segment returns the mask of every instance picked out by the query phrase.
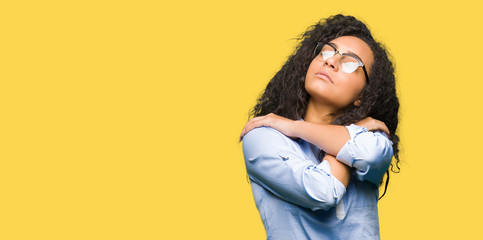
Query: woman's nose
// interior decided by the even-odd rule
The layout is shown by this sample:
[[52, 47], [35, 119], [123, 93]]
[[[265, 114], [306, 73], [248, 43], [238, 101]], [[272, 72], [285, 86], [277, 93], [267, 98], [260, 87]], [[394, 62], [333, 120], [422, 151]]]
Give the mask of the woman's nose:
[[335, 70], [333, 71], [338, 71], [338, 61], [340, 57], [338, 54], [333, 55], [335, 56], [330, 57], [325, 61], [325, 65], [326, 65], [331, 68]]

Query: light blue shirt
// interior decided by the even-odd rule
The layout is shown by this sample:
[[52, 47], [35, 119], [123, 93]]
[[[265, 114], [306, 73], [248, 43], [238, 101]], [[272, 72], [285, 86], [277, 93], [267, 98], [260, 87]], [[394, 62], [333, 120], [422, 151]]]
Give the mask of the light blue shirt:
[[320, 149], [314, 145], [301, 139], [293, 140], [274, 129], [267, 127], [256, 128], [246, 134], [243, 139], [243, 149], [247, 171], [251, 180], [251, 185], [254, 199], [267, 233], [267, 239], [294, 239], [298, 240], [307, 239], [379, 239], [379, 225], [377, 205], [378, 197], [378, 186], [390, 164], [393, 155], [392, 142], [382, 133], [369, 131], [365, 128], [354, 125], [346, 126], [351, 138], [335, 157], [340, 161], [354, 168], [353, 174], [347, 188], [331, 174], [330, 165], [325, 161], [321, 162], [317, 159]]

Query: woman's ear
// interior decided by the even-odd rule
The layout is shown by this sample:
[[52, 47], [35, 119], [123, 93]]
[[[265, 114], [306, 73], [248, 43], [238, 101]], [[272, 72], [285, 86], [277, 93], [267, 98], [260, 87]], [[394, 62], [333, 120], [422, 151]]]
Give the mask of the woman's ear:
[[359, 99], [355, 101], [354, 101], [353, 105], [354, 103], [354, 106], [360, 106], [361, 102], [361, 100]]

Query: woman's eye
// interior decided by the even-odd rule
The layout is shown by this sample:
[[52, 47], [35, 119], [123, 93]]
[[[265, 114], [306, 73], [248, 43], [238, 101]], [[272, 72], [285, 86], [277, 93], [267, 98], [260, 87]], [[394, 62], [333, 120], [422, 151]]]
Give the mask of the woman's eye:
[[355, 71], [357, 69], [358, 65], [358, 63], [356, 62], [342, 62], [341, 65], [342, 70], [347, 73], [351, 73]]
[[325, 60], [333, 56], [334, 54], [334, 52], [332, 51], [322, 51], [321, 53], [324, 60]]

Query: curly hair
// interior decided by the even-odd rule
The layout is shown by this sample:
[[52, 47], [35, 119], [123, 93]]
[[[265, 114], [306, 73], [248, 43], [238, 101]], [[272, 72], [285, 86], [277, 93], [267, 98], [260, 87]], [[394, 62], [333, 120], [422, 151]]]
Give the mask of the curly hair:
[[[314, 49], [318, 42], [328, 42], [342, 36], [354, 36], [366, 42], [373, 53], [374, 61], [370, 69], [369, 79], [362, 91], [359, 106], [350, 105], [336, 113], [332, 113], [334, 117], [333, 125], [349, 125], [357, 122], [367, 117], [375, 118], [385, 123], [390, 132], [389, 139], [392, 141], [396, 170], [391, 162], [391, 170], [396, 173], [400, 171], [399, 162], [399, 138], [396, 134], [398, 119], [399, 101], [396, 94], [395, 83], [394, 67], [384, 46], [373, 38], [370, 31], [364, 23], [352, 16], [345, 16], [340, 14], [321, 20], [308, 28], [306, 32], [300, 35], [294, 52], [270, 81], [265, 89], [259, 97], [256, 104], [250, 112], [250, 117], [260, 116], [272, 113], [294, 120], [299, 120], [305, 116], [310, 96], [305, 89], [305, 77], [309, 66], [314, 57]], [[386, 194], [389, 180], [389, 170], [386, 171], [386, 179], [385, 190], [381, 198]]]

